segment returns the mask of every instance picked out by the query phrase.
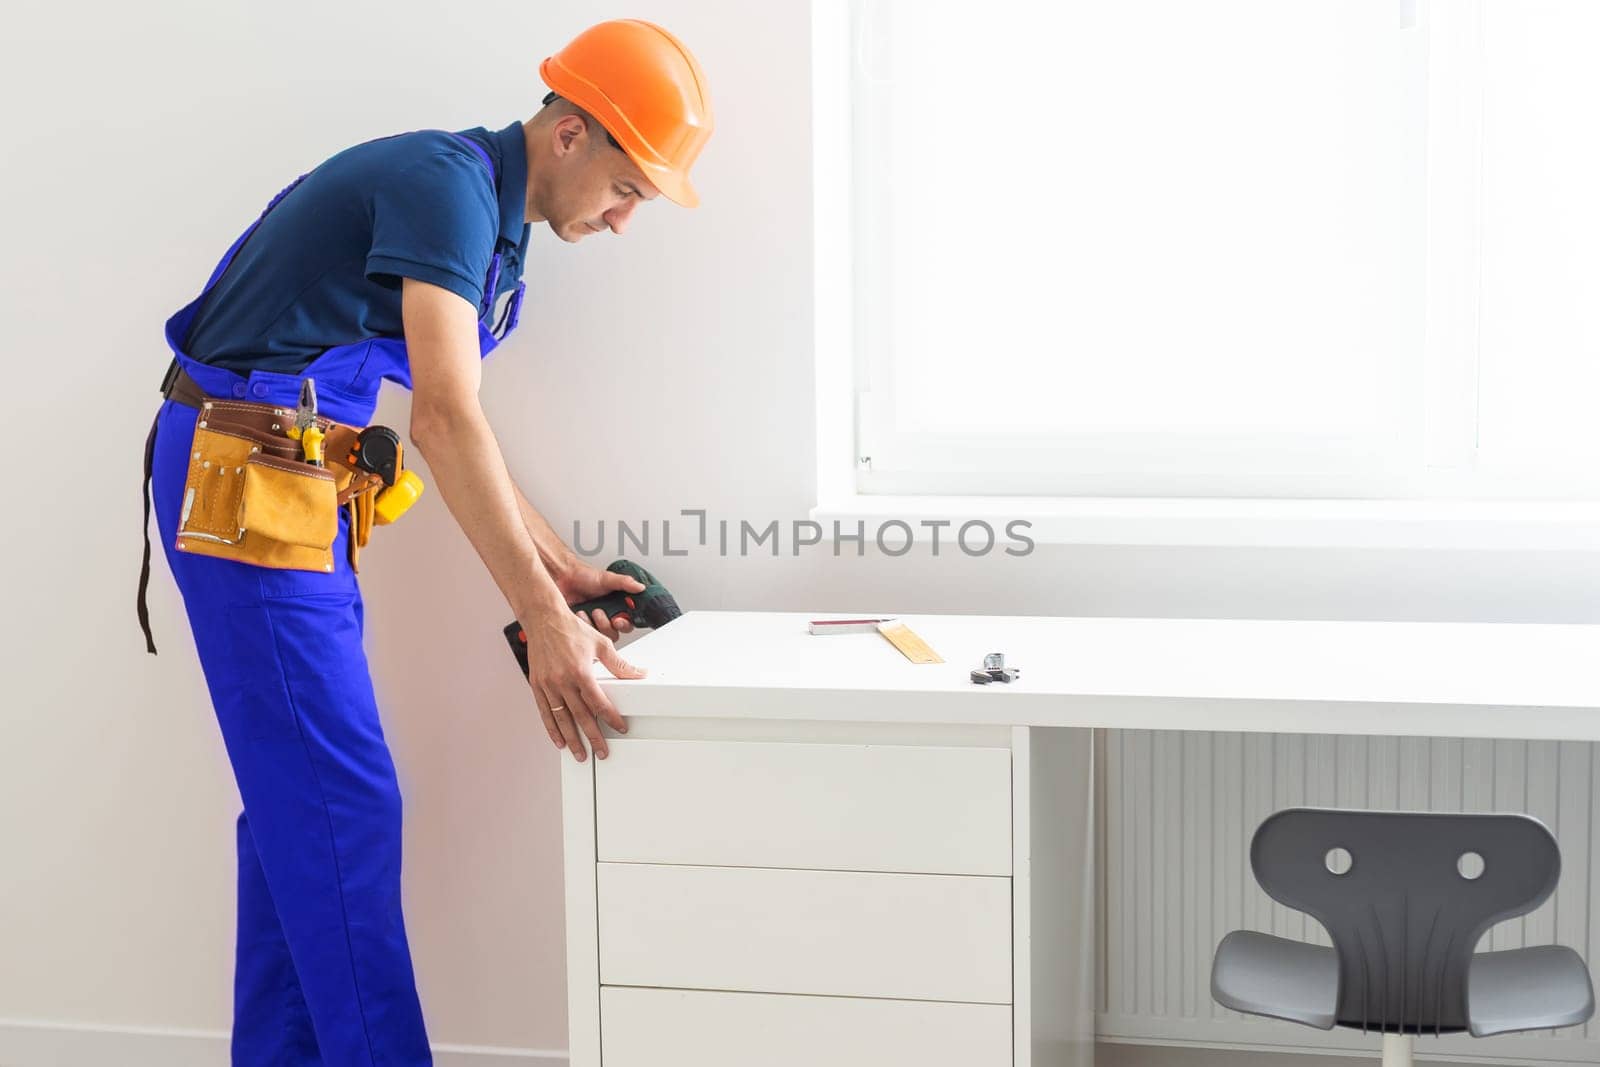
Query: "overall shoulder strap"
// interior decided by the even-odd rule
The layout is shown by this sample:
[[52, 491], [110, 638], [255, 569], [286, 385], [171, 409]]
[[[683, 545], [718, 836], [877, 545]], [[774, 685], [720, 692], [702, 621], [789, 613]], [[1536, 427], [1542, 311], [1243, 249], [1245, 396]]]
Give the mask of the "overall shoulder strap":
[[497, 181], [497, 174], [491, 158], [485, 150], [477, 142], [463, 135], [451, 131], [451, 136], [462, 143], [477, 155], [489, 172], [492, 181]]

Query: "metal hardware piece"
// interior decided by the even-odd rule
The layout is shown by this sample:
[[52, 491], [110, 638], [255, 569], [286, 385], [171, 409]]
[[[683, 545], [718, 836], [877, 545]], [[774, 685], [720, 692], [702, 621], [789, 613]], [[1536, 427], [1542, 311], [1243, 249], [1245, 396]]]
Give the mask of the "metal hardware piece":
[[1004, 653], [994, 652], [985, 655], [982, 668], [971, 671], [970, 678], [976, 684], [988, 684], [992, 682], [1010, 683], [1020, 677], [1020, 669], [1006, 667]]

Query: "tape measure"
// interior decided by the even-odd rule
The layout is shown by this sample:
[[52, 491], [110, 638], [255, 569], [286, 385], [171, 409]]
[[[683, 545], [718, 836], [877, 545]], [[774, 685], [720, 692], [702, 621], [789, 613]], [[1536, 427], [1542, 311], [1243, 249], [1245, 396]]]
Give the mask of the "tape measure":
[[377, 525], [386, 525], [396, 520], [415, 503], [422, 493], [424, 486], [419, 476], [403, 467], [401, 442], [398, 434], [389, 427], [374, 425], [361, 430], [353, 443], [347, 461], [349, 465], [378, 475], [387, 487], [377, 494], [374, 506], [374, 520]]

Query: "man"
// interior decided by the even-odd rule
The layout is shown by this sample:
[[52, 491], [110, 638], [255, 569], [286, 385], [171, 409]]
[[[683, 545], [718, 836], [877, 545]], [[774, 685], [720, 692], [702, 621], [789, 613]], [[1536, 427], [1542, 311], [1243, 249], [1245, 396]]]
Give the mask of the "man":
[[[586, 740], [600, 759], [608, 753], [597, 721], [627, 729], [590, 674], [596, 658], [616, 677], [643, 676], [618, 656], [612, 640], [630, 628], [624, 617], [581, 619], [568, 605], [638, 583], [582, 564], [514, 485], [477, 399], [481, 360], [517, 322], [531, 223], [544, 221], [563, 242], [605, 230], [621, 235], [638, 205], [659, 195], [689, 207], [698, 202], [687, 173], [713, 129], [703, 75], [689, 51], [664, 29], [639, 20], [618, 20], [591, 27], [539, 69], [551, 92], [534, 118], [499, 130], [419, 131], [360, 144], [334, 156], [287, 188], [224, 257], [200, 297], [168, 321], [167, 336], [175, 356], [146, 455], [163, 548], [180, 589], [241, 797], [233, 1059], [236, 1064], [424, 1064], [432, 1061], [415, 988], [400, 903], [401, 801], [361, 645], [362, 603], [353, 568], [362, 508], [335, 498], [333, 449], [319, 467], [316, 423], [293, 420], [307, 378], [314, 381], [319, 414], [350, 428], [368, 424], [382, 378], [413, 387], [410, 439], [427, 460], [434, 483], [526, 630], [534, 699], [552, 742], [583, 761]], [[262, 415], [273, 433], [253, 442], [234, 430]], [[232, 447], [239, 461], [212, 462]]]

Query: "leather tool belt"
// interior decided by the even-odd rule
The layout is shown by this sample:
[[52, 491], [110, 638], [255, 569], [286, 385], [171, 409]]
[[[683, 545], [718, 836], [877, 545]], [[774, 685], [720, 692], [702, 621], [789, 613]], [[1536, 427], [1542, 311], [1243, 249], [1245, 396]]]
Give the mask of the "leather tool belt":
[[[177, 551], [219, 557], [257, 566], [326, 572], [335, 570], [332, 547], [338, 532], [339, 508], [349, 509], [348, 559], [354, 571], [374, 523], [376, 494], [385, 487], [381, 476], [346, 464], [359, 429], [318, 417], [318, 424], [325, 434], [326, 467], [304, 462], [300, 443], [287, 434], [297, 415], [294, 408], [207, 396], [175, 361], [162, 386], [164, 396], [198, 410], [175, 543]], [[148, 507], [156, 428], [152, 426], [145, 453], [146, 524], [144, 558], [137, 609], [150, 652], [154, 652], [146, 603], [149, 563]]]

